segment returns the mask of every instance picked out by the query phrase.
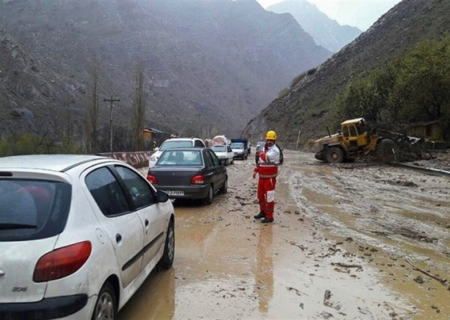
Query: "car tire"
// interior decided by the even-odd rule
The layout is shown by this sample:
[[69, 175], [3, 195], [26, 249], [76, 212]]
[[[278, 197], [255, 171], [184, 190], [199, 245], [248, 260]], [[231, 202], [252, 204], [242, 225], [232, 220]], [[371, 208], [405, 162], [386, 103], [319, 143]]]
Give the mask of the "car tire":
[[222, 194], [226, 194], [228, 190], [228, 179], [226, 179], [221, 189], [220, 188], [220, 193]]
[[326, 159], [328, 163], [342, 163], [344, 160], [344, 154], [343, 150], [339, 147], [332, 147], [328, 149], [326, 153]]
[[105, 282], [100, 291], [95, 305], [94, 310], [92, 317], [92, 320], [102, 319], [109, 320], [116, 320], [117, 308], [116, 295], [114, 290], [112, 286], [109, 282]]
[[159, 264], [160, 268], [160, 269], [167, 270], [171, 268], [173, 264], [174, 260], [175, 250], [175, 241], [174, 222], [170, 220], [167, 230], [167, 234], [164, 248], [164, 252]]
[[209, 205], [212, 203], [214, 194], [213, 186], [211, 184], [209, 187], [209, 190], [206, 198], [204, 198], [204, 204]]

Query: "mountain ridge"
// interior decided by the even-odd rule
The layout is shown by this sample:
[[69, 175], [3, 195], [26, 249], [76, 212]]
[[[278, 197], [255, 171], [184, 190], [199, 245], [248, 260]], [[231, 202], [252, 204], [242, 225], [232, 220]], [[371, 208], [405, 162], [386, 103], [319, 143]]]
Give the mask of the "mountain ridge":
[[283, 1], [268, 7], [265, 9], [277, 13], [290, 13], [305, 31], [309, 33], [314, 39], [317, 44], [333, 52], [336, 52], [349, 43], [362, 33], [358, 28], [346, 25], [341, 26], [338, 22], [330, 18], [313, 4], [312, 4], [306, 0], [285, 0]]
[[[327, 134], [326, 127], [331, 124], [330, 112], [337, 96], [343, 92], [352, 80], [367, 74], [399, 55], [408, 51], [413, 45], [426, 38], [440, 38], [447, 32], [447, 26], [450, 21], [450, 2], [438, 0], [404, 0], [382, 16], [370, 28], [341, 50], [315, 69], [315, 72], [305, 73], [303, 78], [291, 88], [285, 96], [274, 100], [257, 116], [251, 120], [243, 131], [243, 135], [251, 139], [257, 139], [268, 130], [276, 130], [279, 134], [280, 142], [287, 146], [293, 147], [300, 146], [306, 147], [311, 139], [317, 139]], [[300, 132], [300, 141], [298, 139]]]
[[[20, 45], [26, 49], [34, 59], [41, 62], [41, 71], [50, 74], [57, 79], [53, 100], [44, 103], [50, 110], [64, 109], [68, 95], [73, 96], [72, 108], [83, 110], [89, 87], [89, 65], [97, 60], [100, 68], [100, 97], [121, 97], [120, 105], [113, 110], [114, 119], [121, 119], [124, 126], [129, 120], [129, 114], [133, 98], [133, 72], [139, 60], [144, 63], [147, 77], [146, 90], [148, 106], [146, 123], [182, 134], [209, 136], [219, 133], [236, 136], [253, 116], [262, 110], [297, 73], [311, 68], [326, 60], [332, 53], [315, 44], [311, 36], [306, 33], [291, 16], [274, 14], [266, 11], [254, 0], [231, 1], [227, 0], [207, 1], [156, 0], [152, 1], [132, 0], [126, 2], [113, 0], [82, 2], [67, 0], [47, 2], [22, 1], [0, 2], [0, 20]], [[32, 101], [16, 96], [3, 103], [10, 105], [39, 104], [38, 98]], [[101, 108], [102, 126], [108, 126], [108, 107], [102, 103]], [[83, 113], [79, 111], [78, 126], [82, 126]], [[64, 116], [63, 110], [57, 117]]]

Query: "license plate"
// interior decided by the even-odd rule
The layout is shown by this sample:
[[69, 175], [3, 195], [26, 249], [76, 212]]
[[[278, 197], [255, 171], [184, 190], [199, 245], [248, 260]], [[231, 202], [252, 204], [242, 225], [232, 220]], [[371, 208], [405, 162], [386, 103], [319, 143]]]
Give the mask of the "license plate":
[[184, 195], [184, 191], [166, 191], [166, 193], [170, 196], [182, 196]]

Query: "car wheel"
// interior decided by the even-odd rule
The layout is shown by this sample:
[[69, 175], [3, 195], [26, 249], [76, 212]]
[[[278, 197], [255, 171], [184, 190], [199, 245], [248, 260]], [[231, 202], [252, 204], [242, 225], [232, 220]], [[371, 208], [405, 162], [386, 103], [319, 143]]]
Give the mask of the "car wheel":
[[206, 205], [210, 205], [212, 203], [214, 194], [213, 186], [211, 185], [210, 184], [208, 194], [206, 198], [205, 197], [204, 202]]
[[102, 287], [98, 296], [97, 302], [96, 302], [94, 310], [92, 317], [92, 320], [98, 320], [96, 319], [107, 320], [112, 320], [116, 319], [117, 307], [116, 299], [116, 295], [114, 290], [112, 286], [108, 281]]
[[175, 241], [174, 222], [172, 221], [171, 220], [167, 229], [167, 235], [165, 243], [164, 252], [162, 257], [160, 261], [160, 267], [165, 270], [167, 270], [171, 268], [173, 264], [175, 251]]
[[226, 179], [221, 189], [220, 188], [220, 192], [221, 194], [225, 194], [227, 193], [228, 185], [228, 180]]

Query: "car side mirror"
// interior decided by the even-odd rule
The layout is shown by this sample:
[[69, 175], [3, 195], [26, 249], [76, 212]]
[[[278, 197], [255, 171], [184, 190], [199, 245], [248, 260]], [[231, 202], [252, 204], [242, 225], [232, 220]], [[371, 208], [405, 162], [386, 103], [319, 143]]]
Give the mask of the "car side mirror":
[[157, 147], [153, 149], [154, 152], [159, 151], [159, 147]]
[[169, 197], [167, 193], [163, 191], [159, 190], [156, 193], [156, 202], [159, 203], [163, 203], [168, 201], [169, 199]]

